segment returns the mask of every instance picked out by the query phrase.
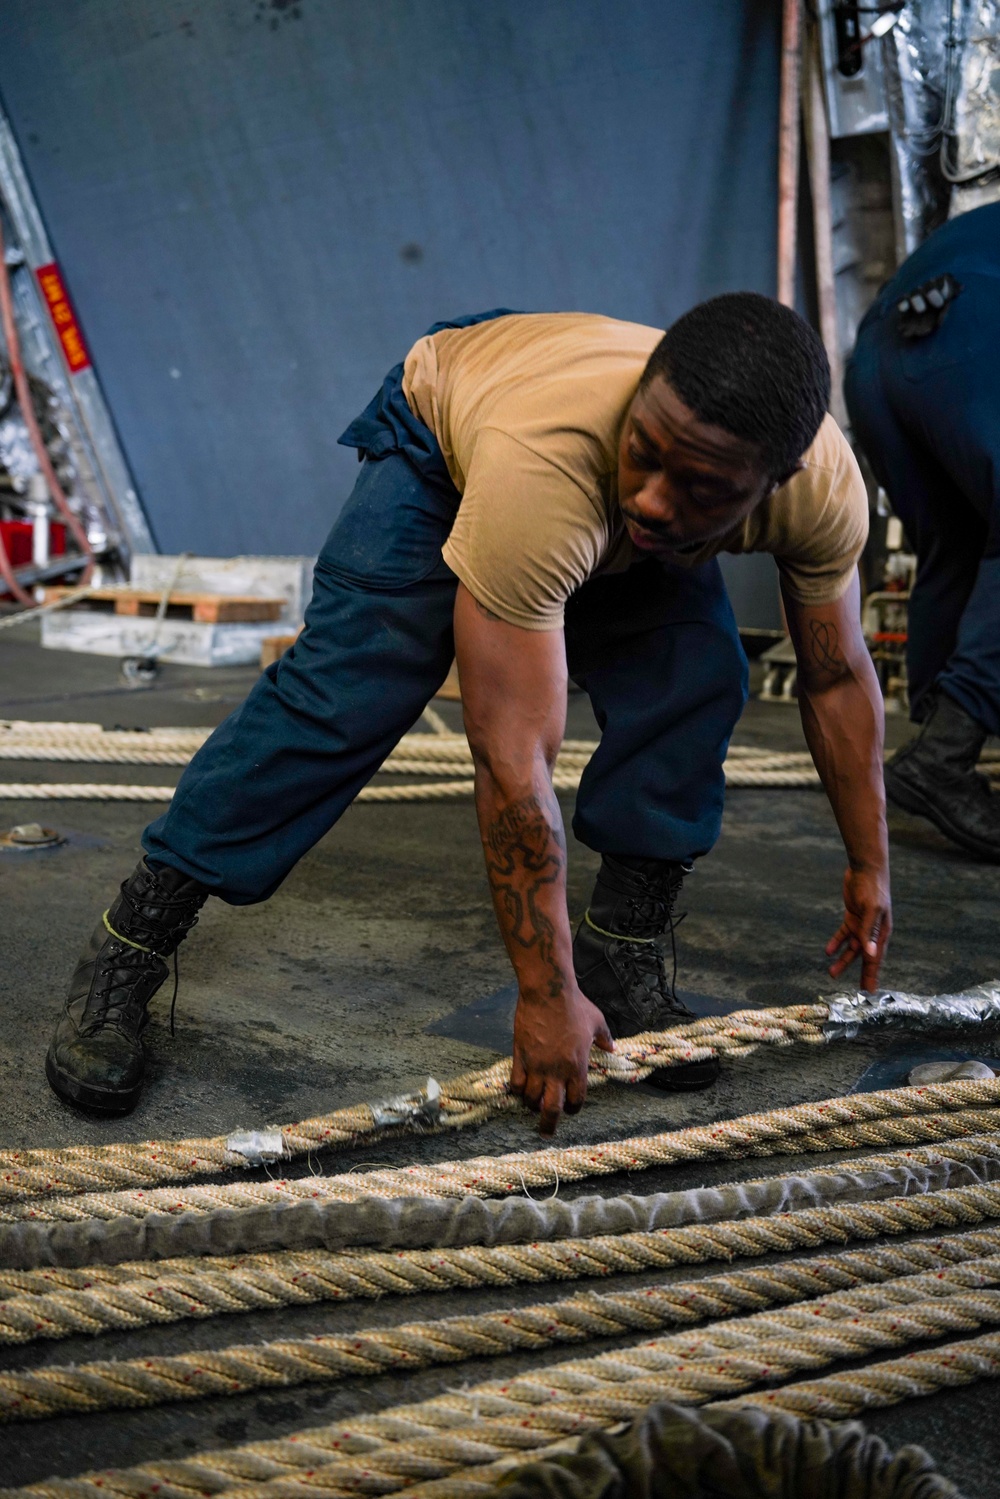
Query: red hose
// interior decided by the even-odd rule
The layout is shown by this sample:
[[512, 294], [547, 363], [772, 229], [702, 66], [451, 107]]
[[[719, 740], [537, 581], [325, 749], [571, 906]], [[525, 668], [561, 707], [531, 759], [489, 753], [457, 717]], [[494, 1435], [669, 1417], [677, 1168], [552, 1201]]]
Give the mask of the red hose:
[[[26, 374], [22, 363], [20, 343], [15, 321], [9, 274], [6, 263], [3, 233], [0, 224], [0, 317], [19, 406], [37, 459], [53, 501], [75, 539], [82, 555], [88, 560], [80, 581], [84, 584], [89, 582], [94, 570], [95, 558], [84, 529], [69, 505], [54, 469], [37, 421]], [[0, 537], [0, 572], [8, 588], [20, 602], [31, 604], [35, 601], [17, 582], [3, 543]]]

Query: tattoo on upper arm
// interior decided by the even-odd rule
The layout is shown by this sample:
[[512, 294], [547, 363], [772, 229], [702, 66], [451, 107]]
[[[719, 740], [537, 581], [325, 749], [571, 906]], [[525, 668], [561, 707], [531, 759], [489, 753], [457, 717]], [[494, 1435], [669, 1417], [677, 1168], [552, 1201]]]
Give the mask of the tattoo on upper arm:
[[539, 957], [552, 968], [551, 993], [554, 998], [562, 992], [565, 979], [556, 961], [554, 924], [538, 904], [541, 891], [560, 880], [565, 866], [565, 842], [557, 806], [551, 814], [538, 795], [532, 794], [508, 805], [487, 827], [484, 842], [488, 876], [502, 924], [512, 941], [524, 949], [537, 948]]
[[841, 650], [840, 635], [837, 625], [831, 621], [823, 621], [812, 619], [809, 623], [809, 639], [810, 664], [821, 671], [827, 672], [835, 676], [841, 675], [847, 667], [847, 662]]
[[503, 622], [501, 617], [484, 605], [477, 599], [474, 598], [475, 607], [479, 613], [489, 620], [496, 622]]

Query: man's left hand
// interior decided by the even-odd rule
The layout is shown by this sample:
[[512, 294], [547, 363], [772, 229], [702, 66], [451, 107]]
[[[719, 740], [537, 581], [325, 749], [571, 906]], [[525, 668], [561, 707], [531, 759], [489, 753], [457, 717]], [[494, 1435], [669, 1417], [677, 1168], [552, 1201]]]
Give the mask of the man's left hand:
[[848, 867], [844, 880], [844, 921], [825, 949], [827, 957], [834, 959], [829, 968], [830, 977], [838, 979], [860, 955], [862, 962], [861, 984], [865, 991], [875, 991], [880, 968], [892, 928], [891, 901], [887, 871], [856, 870]]

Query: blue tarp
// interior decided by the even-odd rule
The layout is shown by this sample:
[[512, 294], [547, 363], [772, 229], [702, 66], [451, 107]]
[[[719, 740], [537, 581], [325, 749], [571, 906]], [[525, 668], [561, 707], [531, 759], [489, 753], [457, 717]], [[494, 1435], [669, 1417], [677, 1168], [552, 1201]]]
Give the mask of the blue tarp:
[[589, 309], [661, 326], [702, 296], [735, 287], [773, 291], [779, 6], [766, 0], [389, 0], [6, 0], [0, 10], [0, 89], [159, 545], [166, 551], [289, 553], [316, 551], [352, 480], [354, 458], [334, 441], [416, 336], [434, 320], [501, 304], [529, 309]]

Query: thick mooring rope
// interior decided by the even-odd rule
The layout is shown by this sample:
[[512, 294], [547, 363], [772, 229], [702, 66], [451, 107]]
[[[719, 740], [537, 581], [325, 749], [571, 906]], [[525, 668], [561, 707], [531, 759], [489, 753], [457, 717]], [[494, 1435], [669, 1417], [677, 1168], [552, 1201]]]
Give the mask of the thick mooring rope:
[[[909, 1225], [909, 1231], [981, 1221], [994, 1211], [989, 1190], [1000, 1174], [1000, 1140], [993, 1136], [958, 1144], [851, 1161], [810, 1175], [771, 1178], [641, 1197], [586, 1197], [563, 1201], [455, 1202], [421, 1198], [392, 1202], [370, 1200], [358, 1204], [274, 1203], [257, 1210], [162, 1213], [104, 1223], [86, 1217], [77, 1224], [17, 1224], [0, 1234], [3, 1264], [22, 1271], [53, 1265], [113, 1264], [136, 1258], [172, 1258], [179, 1254], [220, 1255], [243, 1249], [342, 1249], [362, 1246], [371, 1251], [539, 1245], [562, 1239], [588, 1240], [612, 1236], [603, 1254], [604, 1267], [624, 1264], [619, 1236], [692, 1228], [676, 1241], [658, 1241], [660, 1255], [678, 1252], [681, 1262], [741, 1255], [779, 1251], [826, 1241], [801, 1211], [835, 1212], [856, 1204], [877, 1212], [824, 1220], [823, 1235], [832, 1223], [848, 1224], [847, 1236], [877, 1225]], [[954, 1200], [962, 1208], [957, 1220], [928, 1218], [921, 1204], [925, 1195], [965, 1187], [986, 1192], [986, 1196]], [[731, 1218], [755, 1222], [746, 1232], [725, 1223]], [[553, 1262], [546, 1255], [525, 1261], [530, 1266]], [[887, 1198], [911, 1204], [880, 1209]], [[479, 1261], [487, 1280], [494, 1262]], [[581, 1255], [581, 1268], [588, 1273], [588, 1256]], [[523, 1263], [514, 1253], [507, 1263]]]
[[[43, 782], [0, 783], [0, 800], [43, 800], [108, 801], [164, 803], [172, 801], [177, 787], [119, 783]], [[354, 802], [416, 802], [471, 798], [475, 792], [475, 780], [467, 779], [429, 782], [412, 785], [377, 784], [365, 786], [354, 798]], [[737, 788], [794, 788], [820, 785], [818, 774], [807, 769], [767, 769], [740, 765], [725, 769], [726, 786]], [[551, 782], [555, 791], [575, 791], [580, 786], [581, 771], [559, 768], [558, 763]], [[438, 767], [419, 766], [419, 774], [429, 774]], [[387, 764], [382, 769], [399, 773], [400, 767]]]
[[[526, 1351], [537, 1352], [556, 1345], [656, 1331], [677, 1323], [672, 1295], [654, 1287], [634, 1292], [594, 1293], [542, 1304], [372, 1329], [156, 1356], [0, 1373], [0, 1422], [42, 1419], [63, 1412], [90, 1412], [139, 1407], [309, 1383], [321, 1383]], [[713, 1395], [744, 1387], [743, 1361], [757, 1361], [776, 1378], [873, 1351], [1000, 1323], [1000, 1260], [988, 1256], [782, 1308], [750, 1314], [736, 1322], [711, 1322], [695, 1335], [688, 1330], [619, 1351], [614, 1359], [625, 1377], [642, 1378], [648, 1369], [673, 1373], [684, 1384]], [[575, 1389], [575, 1380], [547, 1370], [545, 1382], [564, 1393]]]
[[[542, 1372], [450, 1392], [427, 1401], [300, 1432], [291, 1437], [141, 1467], [46, 1480], [21, 1489], [0, 1491], [0, 1499], [192, 1499], [200, 1495], [231, 1499], [344, 1499], [351, 1494], [409, 1493], [413, 1484], [457, 1474], [489, 1483], [509, 1466], [503, 1458], [532, 1456], [566, 1438], [632, 1419], [655, 1401], [671, 1400], [690, 1406], [841, 1357], [850, 1335], [838, 1328], [831, 1332], [830, 1356], [802, 1356], [800, 1342], [761, 1341], [758, 1353], [730, 1353], [685, 1367], [667, 1353], [659, 1359], [656, 1344], [549, 1367]], [[992, 1333], [850, 1370], [725, 1402], [842, 1420], [871, 1408], [1000, 1375], [1000, 1334]], [[863, 1346], [889, 1347], [908, 1342], [906, 1320], [919, 1338], [929, 1317], [943, 1330], [952, 1320], [945, 1301], [918, 1303], [887, 1327], [884, 1313], [861, 1314], [851, 1322], [855, 1357]], [[451, 1499], [467, 1490], [452, 1485], [414, 1490], [417, 1494]], [[975, 1327], [979, 1313], [971, 1308], [957, 1315]]]
[[[156, 729], [148, 731], [105, 731], [97, 724], [50, 724], [26, 721], [0, 721], [0, 759], [184, 766], [212, 731], [205, 729]], [[463, 778], [406, 785], [380, 783], [362, 788], [355, 800], [361, 802], [397, 802], [462, 799], [474, 796], [473, 761], [465, 735], [451, 733], [444, 725], [444, 732], [406, 734], [381, 767], [383, 772], [399, 775], [448, 775], [461, 770]], [[750, 746], [733, 746], [724, 766], [727, 787], [792, 788], [819, 786], [820, 779], [806, 751], [776, 751]], [[171, 801], [176, 787], [113, 783], [23, 782], [0, 784], [0, 800], [89, 800], [162, 803]], [[561, 745], [552, 784], [558, 791], [575, 791], [598, 742], [568, 740]], [[980, 766], [987, 775], [1000, 775], [1000, 758], [987, 751]]]
[[949, 1344], [933, 1350], [915, 1352], [901, 1358], [831, 1375], [819, 1381], [805, 1381], [771, 1392], [762, 1392], [742, 1398], [740, 1404], [833, 1420], [846, 1419], [870, 1409], [888, 1407], [903, 1400], [924, 1397], [948, 1388], [958, 1388], [982, 1379], [1000, 1378], [1000, 1335], [994, 1334]]
[[[185, 766], [210, 735], [211, 729], [155, 729], [147, 731], [105, 731], [93, 724], [68, 725], [22, 724], [0, 721], [0, 759], [73, 763], [105, 763]], [[384, 762], [383, 769], [398, 774], [449, 774], [459, 770], [472, 775], [473, 759], [465, 734], [406, 734]], [[560, 747], [559, 760], [562, 769], [582, 768], [597, 749], [596, 741], [567, 740]], [[765, 768], [778, 768], [784, 761], [773, 763], [768, 751], [752, 757], [755, 764], [759, 757]]]
[[[209, 735], [209, 730], [102, 731], [98, 725], [47, 724], [11, 721], [0, 724], [0, 759], [160, 765], [185, 765]], [[471, 797], [474, 793], [473, 762], [466, 736], [448, 733], [412, 734], [406, 734], [381, 767], [384, 772], [400, 775], [448, 775], [461, 770], [462, 779], [411, 785], [378, 784], [364, 787], [355, 800], [365, 802], [420, 801]], [[732, 751], [725, 769], [728, 786], [805, 786], [818, 784], [818, 776], [807, 753], [776, 752], [746, 748]], [[0, 783], [0, 799], [46, 800], [171, 801], [175, 787], [109, 783], [65, 783]], [[585, 766], [597, 748], [597, 741], [565, 741], [560, 750], [553, 778], [555, 790], [577, 790]]]
[[[103, 763], [185, 765], [213, 732], [211, 728], [171, 727], [142, 730], [106, 730], [99, 724], [17, 720], [0, 720], [0, 759]], [[403, 736], [382, 767], [397, 774], [444, 773], [459, 766], [471, 773], [474, 763], [465, 733], [451, 731], [434, 713], [431, 733], [409, 733]], [[727, 757], [730, 770], [744, 767], [777, 772], [814, 767], [808, 750], [785, 751], [750, 745], [731, 745]], [[598, 748], [598, 741], [566, 739], [559, 748], [560, 767], [582, 769]], [[1000, 773], [1000, 751], [985, 750], [980, 763], [985, 773]]]
[[[0, 759], [100, 763], [185, 765], [210, 736], [212, 729], [169, 728], [145, 730], [102, 730], [101, 725], [0, 720]], [[459, 768], [471, 776], [474, 762], [465, 734], [443, 732], [405, 734], [383, 764], [383, 769], [398, 774], [449, 773]], [[730, 751], [730, 760], [769, 770], [812, 765], [808, 753], [775, 751], [737, 746]], [[559, 764], [562, 769], [583, 769], [598, 747], [598, 741], [564, 740], [559, 750]]]
[[[591, 1433], [580, 1442], [558, 1444], [566, 1450], [547, 1449], [527, 1464], [517, 1460], [504, 1477], [503, 1499], [621, 1499], [625, 1495], [678, 1499], [704, 1499], [708, 1491], [717, 1499], [773, 1499], [809, 1495], [811, 1499], [960, 1499], [957, 1488], [937, 1470], [932, 1458], [921, 1448], [907, 1445], [895, 1452], [856, 1422], [835, 1424], [797, 1418], [786, 1412], [716, 1404], [697, 1409], [659, 1401], [621, 1431]], [[449, 1499], [485, 1492], [482, 1473], [417, 1489], [424, 1496], [447, 1491]]]
[[[529, 1244], [386, 1252], [353, 1249], [252, 1254], [229, 1260], [184, 1257], [158, 1262], [135, 1261], [112, 1267], [0, 1272], [0, 1343], [17, 1344], [289, 1306], [548, 1282], [631, 1274], [758, 1253], [764, 1240], [773, 1245], [774, 1227], [753, 1219], [714, 1228], [712, 1235], [675, 1229]], [[785, 1262], [657, 1288], [658, 1302], [679, 1325], [738, 1313], [1000, 1253], [1000, 1229], [988, 1228], [941, 1239], [844, 1252], [832, 1257]], [[791, 1224], [791, 1248], [872, 1236], [875, 1220], [881, 1233], [901, 1233], [913, 1199], [891, 1199], [860, 1215], [842, 1207], [820, 1223], [816, 1210], [799, 1211]], [[1000, 1217], [1000, 1186], [943, 1189], [918, 1200], [921, 1228]]]
[[[979, 1127], [986, 1135], [849, 1161], [808, 1176], [664, 1195], [649, 1202], [688, 1198], [696, 1220], [671, 1227], [574, 1239], [388, 1253], [359, 1249], [69, 1271], [0, 1271], [0, 1340], [14, 1342], [259, 1307], [355, 1296], [592, 1276], [785, 1253], [858, 1239], [906, 1235], [909, 1242], [736, 1271], [638, 1292], [584, 1295], [509, 1312], [415, 1322], [391, 1329], [68, 1368], [58, 1366], [0, 1376], [0, 1420], [40, 1418], [62, 1411], [108, 1409], [418, 1367], [573, 1342], [737, 1318], [642, 1346], [468, 1391], [473, 1403], [439, 1419], [439, 1402], [358, 1419], [347, 1432], [299, 1433], [276, 1453], [253, 1451], [252, 1471], [232, 1472], [230, 1452], [192, 1458], [189, 1477], [175, 1464], [158, 1464], [114, 1478], [54, 1480], [19, 1492], [71, 1499], [157, 1493], [159, 1499], [224, 1493], [228, 1499], [335, 1499], [353, 1492], [397, 1493], [416, 1482], [427, 1497], [478, 1492], [525, 1453], [545, 1450], [571, 1433], [607, 1426], [658, 1398], [695, 1404], [839, 1360], [1000, 1322], [1000, 1226], [924, 1243], [909, 1236], [1000, 1219], [1000, 1134], [996, 1129], [998, 1084], [991, 1080], [849, 1097], [642, 1140], [330, 1179], [363, 1206], [378, 1179], [412, 1193], [418, 1177], [428, 1172], [462, 1212], [471, 1192], [524, 1186], [524, 1166], [559, 1182], [559, 1158], [576, 1179], [658, 1162], [795, 1149], [880, 1143], [882, 1130], [938, 1140]], [[948, 1348], [752, 1397], [755, 1402], [793, 1399], [796, 1412], [837, 1414], [997, 1372], [1000, 1346], [993, 1334]], [[312, 1180], [197, 1188], [190, 1194], [271, 1193], [275, 1204], [323, 1187]], [[77, 1210], [131, 1195], [123, 1193], [14, 1201], [8, 1213]], [[882, 1200], [838, 1201], [800, 1208], [798, 1203], [852, 1178]], [[732, 1195], [749, 1203], [765, 1192], [765, 1216], [715, 1220]], [[932, 1190], [951, 1163], [973, 1173], [973, 1184]], [[189, 1193], [161, 1190], [132, 1197], [169, 1197], [190, 1221]], [[894, 1173], [909, 1172], [906, 1196], [884, 1198]], [[572, 1214], [588, 1201], [530, 1205]], [[505, 1211], [528, 1204], [486, 1202], [480, 1208]], [[773, 1197], [799, 1183], [803, 1196]]]
[[[97, 723], [48, 723], [41, 721], [0, 720], [0, 759], [184, 766], [212, 732], [208, 729], [163, 728], [146, 731], [106, 731]], [[399, 775], [447, 776], [460, 770], [463, 778], [406, 785], [380, 783], [362, 788], [355, 801], [375, 803], [465, 799], [474, 796], [473, 761], [465, 734], [452, 733], [432, 708], [425, 713], [435, 732], [406, 734], [384, 763], [383, 772]], [[731, 746], [724, 768], [727, 787], [794, 788], [819, 786], [820, 780], [808, 751], [777, 751], [751, 746]], [[162, 803], [172, 800], [176, 787], [94, 782], [20, 782], [0, 784], [0, 800], [87, 800]], [[598, 746], [596, 741], [564, 740], [552, 779], [556, 791], [577, 790], [583, 770]], [[1000, 755], [986, 751], [980, 767], [986, 774], [1000, 776]]]
[[[0, 1201], [103, 1186], [177, 1180], [245, 1165], [248, 1159], [230, 1146], [233, 1135], [181, 1141], [0, 1152]], [[760, 1045], [824, 1044], [822, 1026], [828, 1015], [828, 1006], [816, 1004], [737, 1012], [678, 1025], [666, 1031], [645, 1033], [617, 1042], [613, 1055], [594, 1049], [590, 1061], [589, 1084], [596, 1087], [608, 1081], [637, 1082], [656, 1069], [720, 1054], [735, 1056], [748, 1054]], [[456, 1129], [521, 1105], [509, 1091], [510, 1062], [507, 1058], [484, 1070], [467, 1073], [443, 1084], [375, 1104], [354, 1105], [326, 1115], [281, 1127], [277, 1154], [291, 1157], [394, 1132], [407, 1123], [424, 1131], [435, 1124]]]
[[[1000, 1377], [1000, 1336], [992, 1334], [947, 1345], [928, 1353], [916, 1352], [870, 1366], [859, 1373], [843, 1372], [701, 1406], [704, 1411], [720, 1417], [757, 1414], [770, 1423], [761, 1436], [767, 1455], [766, 1488], [753, 1491], [758, 1494], [771, 1493], [776, 1476], [772, 1420], [791, 1416], [798, 1420], [844, 1420], [866, 1411], [968, 1385], [982, 1379]], [[446, 1478], [392, 1485], [399, 1499], [475, 1499], [496, 1493], [496, 1485], [530, 1463], [574, 1452], [576, 1440], [564, 1438], [534, 1450], [463, 1468], [446, 1462], [440, 1465], [451, 1470]], [[321, 1484], [307, 1488], [295, 1479], [262, 1487], [238, 1485], [225, 1490], [225, 1499], [247, 1499], [267, 1493], [269, 1499], [301, 1499], [307, 1492], [319, 1499], [338, 1499], [356, 1491]], [[861, 1472], [831, 1469], [827, 1458], [820, 1477], [809, 1460], [817, 1455], [812, 1451], [806, 1460], [812, 1493], [818, 1493], [815, 1482], [834, 1484], [821, 1490], [823, 1494], [872, 1493], [858, 1486], [873, 1476], [868, 1461]], [[903, 1491], [914, 1499], [958, 1499], [955, 1486], [923, 1469]], [[844, 1426], [827, 1428], [832, 1434], [845, 1432]], [[511, 1489], [515, 1497], [525, 1491], [520, 1484]], [[680, 1490], [671, 1482], [670, 1493], [680, 1498]], [[746, 1453], [741, 1459], [741, 1477], [745, 1475]], [[742, 1484], [726, 1493], [742, 1493]], [[886, 1492], [880, 1483], [875, 1491], [881, 1496]], [[711, 1470], [714, 1482], [719, 1478], [718, 1469]], [[703, 1494], [702, 1482], [692, 1492]], [[806, 1492], [797, 1485], [794, 1493]]]
[[[845, 1420], [864, 1412], [1000, 1376], [1000, 1335], [992, 1334], [946, 1345], [929, 1352], [914, 1352], [855, 1371], [835, 1373], [816, 1380], [795, 1382], [772, 1391], [757, 1392], [707, 1404], [707, 1409], [721, 1412], [753, 1409], [766, 1414], [792, 1415], [802, 1419]], [[383, 1486], [375, 1492], [393, 1492], [401, 1499], [476, 1499], [495, 1492], [497, 1483], [527, 1461], [537, 1461], [575, 1448], [575, 1440], [565, 1438], [488, 1461], [472, 1456], [471, 1439], [466, 1467], [435, 1450], [419, 1464], [425, 1473], [434, 1465], [449, 1476], [414, 1481], [383, 1474], [381, 1453], [375, 1453], [373, 1463]], [[257, 1486], [239, 1482], [221, 1491], [222, 1499], [265, 1499], [343, 1499], [359, 1490], [324, 1481], [292, 1479]], [[90, 1488], [63, 1495], [63, 1491], [45, 1490], [45, 1499], [97, 1499], [103, 1491]], [[164, 1490], [164, 1499], [180, 1499], [180, 1491]], [[601, 1430], [601, 1423], [587, 1421], [586, 1431]], [[956, 1494], [949, 1483], [943, 1494]], [[702, 1404], [692, 1397], [684, 1405]], [[143, 1499], [152, 1491], [140, 1490]], [[373, 1492], [365, 1482], [364, 1491]]]
[[[645, 1137], [573, 1147], [547, 1147], [536, 1151], [320, 1178], [326, 1192], [354, 1201], [361, 1195], [505, 1195], [568, 1181], [701, 1159], [771, 1155], [792, 1148], [811, 1151], [923, 1142], [994, 1127], [993, 1116], [950, 1123], [946, 1115], [1000, 1106], [1000, 1079], [984, 1079], [844, 1096]], [[42, 1199], [132, 1187], [151, 1187], [246, 1168], [249, 1157], [232, 1146], [235, 1135], [180, 1140], [0, 1151], [0, 1203], [35, 1201], [41, 1209]], [[360, 1105], [266, 1131], [273, 1147], [266, 1159], [288, 1159], [401, 1129], [400, 1119], [425, 1130], [430, 1126], [428, 1089], [379, 1104]], [[442, 1086], [444, 1124], [462, 1123], [463, 1095], [475, 1097], [481, 1087], [500, 1109], [514, 1105], [506, 1091], [507, 1061]], [[815, 1040], [814, 1019], [826, 1013], [825, 1005], [798, 1008], [795, 1039]], [[636, 1037], [638, 1055], [649, 1056], [646, 1037]], [[780, 1017], [780, 1012], [745, 1011], [749, 1016]], [[619, 1042], [619, 1059], [633, 1042]], [[591, 1081], [605, 1080], [607, 1073], [594, 1072]], [[693, 1029], [679, 1026], [666, 1037]]]
[[[140, 744], [172, 745], [192, 755], [215, 730], [210, 726], [158, 726], [149, 728], [108, 730], [98, 721], [75, 721], [0, 719], [0, 741], [56, 746], [83, 742], [112, 747], [125, 747]], [[452, 730], [431, 706], [423, 711], [429, 731], [410, 732], [402, 736], [397, 748], [405, 752], [413, 747], [418, 754], [471, 755], [465, 732]], [[779, 751], [756, 745], [732, 744], [728, 754], [734, 758], [755, 758], [778, 757], [783, 760], [795, 758], [806, 764], [809, 760], [809, 750]], [[591, 755], [597, 746], [596, 740], [566, 738], [562, 744], [563, 751], [579, 755]], [[981, 755], [981, 764], [1000, 763], [1000, 748], [986, 748]]]
[[[635, 1329], [644, 1303], [672, 1327], [708, 1316], [723, 1317], [852, 1288], [849, 1319], [843, 1309], [832, 1332], [825, 1322], [817, 1332], [815, 1310], [805, 1309], [805, 1330], [783, 1313], [780, 1322], [753, 1323], [751, 1318], [698, 1336], [697, 1344], [672, 1336], [651, 1366], [645, 1349], [605, 1356], [596, 1397], [592, 1361], [557, 1368], [577, 1370], [565, 1396], [552, 1406], [553, 1370], [534, 1380], [529, 1376], [501, 1385], [502, 1394], [523, 1383], [521, 1412], [486, 1410], [483, 1403], [496, 1385], [469, 1391], [474, 1404], [441, 1421], [418, 1406], [352, 1422], [348, 1432], [301, 1433], [281, 1444], [255, 1444], [250, 1471], [234, 1472], [231, 1463], [244, 1461], [244, 1452], [212, 1454], [190, 1460], [190, 1478], [177, 1471], [186, 1465], [162, 1464], [123, 1475], [51, 1481], [19, 1492], [76, 1499], [159, 1493], [160, 1499], [224, 1493], [231, 1499], [275, 1499], [300, 1491], [303, 1458], [311, 1469], [303, 1493], [321, 1499], [356, 1491], [359, 1481], [367, 1493], [396, 1492], [418, 1478], [435, 1478], [476, 1465], [462, 1482], [486, 1481], [490, 1461], [506, 1468], [518, 1453], [546, 1446], [570, 1432], [605, 1426], [629, 1413], [621, 1408], [622, 1379], [639, 1409], [653, 1399], [678, 1398], [692, 1403], [835, 1359], [960, 1329], [973, 1330], [997, 1315], [999, 1293], [992, 1290], [1000, 1230], [990, 1229], [929, 1244], [920, 1241], [738, 1272], [612, 1299], [600, 1312], [618, 1307], [626, 1320], [602, 1335]], [[998, 1217], [1000, 1186], [976, 1185], [887, 1201], [814, 1208], [766, 1219], [693, 1226], [656, 1233], [618, 1236], [604, 1242], [614, 1259], [601, 1267], [598, 1241], [522, 1246], [501, 1251], [508, 1263], [495, 1259], [484, 1279], [536, 1278], [560, 1273], [559, 1250], [566, 1249], [563, 1267], [579, 1273], [569, 1256], [596, 1256], [599, 1273], [781, 1252], [859, 1237], [904, 1234]], [[394, 1331], [397, 1342], [389, 1349], [365, 1342], [324, 1339], [319, 1349], [311, 1344], [245, 1350], [250, 1359], [262, 1360], [257, 1388], [303, 1372], [298, 1359], [317, 1377], [330, 1377], [329, 1361], [340, 1359], [339, 1373], [352, 1373], [351, 1356], [375, 1360], [379, 1368], [404, 1367], [445, 1343], [445, 1359], [483, 1354], [485, 1342], [504, 1339], [492, 1316], [487, 1324], [449, 1318], [469, 1347], [464, 1355], [443, 1321]], [[902, 1373], [886, 1365], [810, 1385], [812, 1399], [847, 1415], [869, 1403], [921, 1392], [914, 1386], [958, 1382], [995, 1372], [1000, 1351], [982, 1339], [962, 1344], [957, 1362], [945, 1348]], [[602, 1314], [588, 1319], [575, 1306], [596, 1300], [573, 1297], [567, 1326], [545, 1333], [558, 1307], [525, 1309], [543, 1322], [516, 1323], [515, 1338], [563, 1340], [610, 1326]], [[85, 1408], [100, 1380], [110, 1380], [115, 1403], [133, 1403], [130, 1364], [65, 1371], [75, 1408]], [[400, 1280], [399, 1265], [422, 1262], [420, 1254], [372, 1256], [361, 1251], [335, 1258]], [[155, 1362], [161, 1393], [202, 1377], [193, 1369]], [[208, 1375], [236, 1389], [240, 1370], [213, 1362], [244, 1350], [206, 1354]], [[44, 1277], [4, 1277], [3, 1291], [22, 1291], [21, 1302], [42, 1300], [29, 1293]], [[903, 1275], [911, 1279], [896, 1301], [883, 1305], [887, 1284]], [[441, 1282], [442, 1251], [423, 1256], [424, 1267]], [[13, 1400], [47, 1398], [35, 1387], [7, 1391]], [[541, 1424], [534, 1409], [539, 1389], [548, 1405]], [[344, 1464], [338, 1452], [362, 1452], [360, 1462]], [[62, 1385], [63, 1371], [51, 1370], [51, 1381]], [[801, 1384], [792, 1393], [802, 1411]], [[753, 1339], [747, 1349], [739, 1334]]]

